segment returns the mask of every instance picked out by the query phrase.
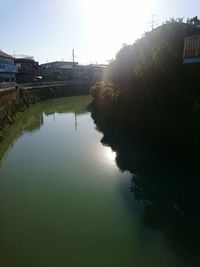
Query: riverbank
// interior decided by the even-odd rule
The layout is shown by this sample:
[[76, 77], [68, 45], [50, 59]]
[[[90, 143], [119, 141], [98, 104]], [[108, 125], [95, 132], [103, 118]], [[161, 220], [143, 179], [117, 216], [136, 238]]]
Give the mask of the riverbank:
[[16, 88], [8, 90], [4, 90], [0, 91], [0, 138], [4, 137], [3, 136], [3, 130], [9, 126], [9, 125], [13, 124], [16, 118], [17, 117], [18, 117], [20, 113], [27, 109], [28, 107], [37, 102], [37, 98], [34, 96], [28, 93], [27, 91], [20, 87], [16, 86]]
[[[155, 99], [155, 95], [147, 92], [136, 90], [126, 94], [122, 91], [118, 90], [115, 86], [110, 83], [106, 83], [102, 82], [95, 85], [91, 91], [94, 99], [90, 106], [95, 123], [101, 128], [104, 128], [104, 125], [112, 125], [120, 129], [130, 137], [139, 140], [152, 150], [157, 152], [163, 157], [167, 157], [176, 162], [184, 165], [188, 168], [200, 174], [199, 163], [199, 155], [198, 155], [200, 147], [199, 138], [199, 115], [198, 100], [199, 102], [198, 92], [193, 91], [193, 95], [186, 97], [185, 92], [187, 87], [179, 88], [177, 90], [177, 98], [182, 89], [182, 99], [178, 102], [174, 95], [167, 97], [171, 90], [167, 93], [166, 91], [164, 98], [159, 100], [159, 102]], [[190, 100], [190, 106], [188, 105]]]
[[28, 88], [28, 92], [34, 96], [42, 101], [45, 100], [54, 98], [72, 96], [89, 95], [90, 84], [82, 82], [84, 83], [73, 81], [70, 83], [65, 82], [62, 84], [53, 84], [52, 82], [52, 85], [36, 85], [30, 88]]

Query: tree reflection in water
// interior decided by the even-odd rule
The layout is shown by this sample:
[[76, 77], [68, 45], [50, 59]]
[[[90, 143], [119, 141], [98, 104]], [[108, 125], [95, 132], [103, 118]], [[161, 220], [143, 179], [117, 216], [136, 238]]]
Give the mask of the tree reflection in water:
[[200, 192], [200, 179], [191, 174], [186, 170], [174, 163], [159, 158], [154, 154], [146, 149], [137, 141], [133, 142], [117, 130], [109, 126], [104, 125], [95, 119], [93, 114], [93, 118], [97, 126], [97, 129], [103, 133], [102, 143], [111, 147], [116, 153], [116, 162], [119, 168], [123, 171], [127, 170], [133, 174], [130, 187], [135, 199], [144, 202], [144, 208], [142, 215], [144, 225], [154, 231], [159, 230], [162, 234], [168, 246], [182, 257], [186, 258], [199, 266], [200, 262], [200, 247], [199, 243], [200, 237]]

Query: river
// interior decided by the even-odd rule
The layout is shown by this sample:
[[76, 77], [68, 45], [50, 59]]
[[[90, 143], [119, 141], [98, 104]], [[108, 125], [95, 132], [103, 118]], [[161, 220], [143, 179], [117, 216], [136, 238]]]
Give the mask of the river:
[[[179, 191], [183, 194], [182, 199], [187, 198], [182, 189], [194, 192], [196, 203], [199, 199], [193, 189], [188, 188], [184, 172], [161, 162], [154, 156], [137, 144], [132, 144], [115, 130], [102, 133], [95, 124], [90, 113], [85, 109], [91, 100], [89, 96], [61, 98], [46, 101], [31, 107], [7, 130], [5, 139], [0, 143], [0, 267], [7, 267], [92, 267], [96, 266], [175, 267], [197, 266], [198, 242], [198, 235], [197, 231], [199, 219], [191, 223], [197, 213], [190, 215], [190, 220], [184, 220], [190, 207], [185, 208], [180, 200], [174, 199]], [[196, 233], [186, 233], [185, 228]], [[177, 181], [173, 181], [175, 176], [179, 177]], [[185, 241], [184, 234], [188, 236]]]

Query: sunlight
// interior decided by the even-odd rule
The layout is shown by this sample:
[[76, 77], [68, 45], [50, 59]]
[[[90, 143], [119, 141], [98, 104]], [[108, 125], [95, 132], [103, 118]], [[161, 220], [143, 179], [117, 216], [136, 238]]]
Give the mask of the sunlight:
[[112, 151], [113, 150], [109, 147], [105, 147], [105, 155], [107, 160], [114, 162], [116, 158], [116, 152]]
[[83, 7], [85, 15], [88, 21], [88, 26], [90, 30], [90, 35], [91, 53], [93, 58], [101, 59], [107, 56], [109, 60], [111, 54], [114, 58], [115, 52], [120, 49], [123, 43], [133, 43], [136, 39], [140, 37], [145, 30], [150, 28], [149, 23], [151, 19], [151, 13], [153, 5], [154, 0], [142, 0], [138, 1], [130, 0], [123, 0], [118, 1], [114, 0], [103, 0], [99, 1], [95, 0], [86, 0]]

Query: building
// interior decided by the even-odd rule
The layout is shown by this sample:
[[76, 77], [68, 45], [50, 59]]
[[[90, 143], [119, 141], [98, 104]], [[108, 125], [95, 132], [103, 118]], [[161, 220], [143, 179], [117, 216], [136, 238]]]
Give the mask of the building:
[[73, 78], [73, 70], [78, 64], [78, 62], [74, 62], [60, 61], [53, 61], [55, 62], [44, 63], [46, 64], [41, 64], [40, 67], [43, 79], [44, 80], [52, 80], [56, 81], [65, 80], [72, 80]]
[[79, 65], [75, 66], [74, 71], [74, 78], [77, 80], [84, 80], [88, 81], [92, 83], [96, 82], [101, 81], [104, 75], [104, 70], [105, 72], [106, 65], [98, 64], [92, 64], [88, 65]]
[[2, 51], [0, 51], [0, 82], [14, 82], [16, 81], [16, 77], [17, 69], [14, 62], [14, 58], [11, 56], [7, 54]]
[[74, 63], [70, 61], [53, 61], [55, 62], [50, 62], [42, 64], [41, 63], [41, 67], [44, 69], [53, 70], [58, 70], [62, 69], [60, 70], [64, 69], [73, 68], [73, 64], [76, 65], [78, 65], [78, 62], [74, 62]]
[[86, 81], [91, 80], [92, 76], [92, 65], [76, 65], [74, 68], [74, 80], [82, 80]]
[[200, 34], [196, 35], [190, 36], [189, 37], [185, 37], [184, 44], [183, 61], [184, 64], [196, 63], [200, 63]]
[[40, 66], [43, 79], [44, 80], [52, 80], [56, 81], [75, 80], [91, 82], [92, 83], [96, 81], [100, 81], [102, 78], [106, 65], [96, 65], [92, 64], [88, 65], [79, 65], [78, 62], [72, 62], [58, 61], [54, 61], [56, 62], [45, 63]]
[[18, 72], [16, 75], [16, 81], [20, 83], [24, 83], [33, 82], [39, 80], [41, 80], [42, 77], [41, 77], [39, 69], [39, 66], [38, 62], [35, 61], [33, 57], [24, 55], [16, 55], [15, 58], [15, 63], [17, 67], [18, 71]]

